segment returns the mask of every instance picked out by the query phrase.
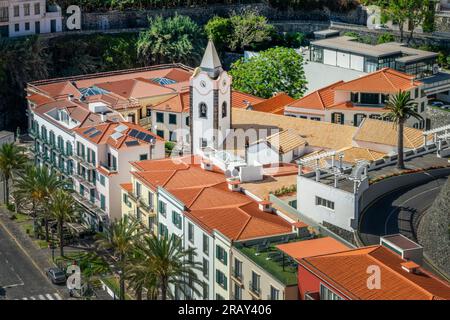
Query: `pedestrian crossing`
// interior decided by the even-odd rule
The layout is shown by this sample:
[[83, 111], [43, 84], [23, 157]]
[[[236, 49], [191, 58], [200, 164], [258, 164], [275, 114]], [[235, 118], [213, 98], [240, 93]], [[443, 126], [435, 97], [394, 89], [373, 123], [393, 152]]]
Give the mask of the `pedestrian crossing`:
[[14, 299], [17, 300], [62, 300], [62, 298], [59, 294], [55, 292], [55, 293], [40, 294], [32, 296], [20, 298], [21, 299]]

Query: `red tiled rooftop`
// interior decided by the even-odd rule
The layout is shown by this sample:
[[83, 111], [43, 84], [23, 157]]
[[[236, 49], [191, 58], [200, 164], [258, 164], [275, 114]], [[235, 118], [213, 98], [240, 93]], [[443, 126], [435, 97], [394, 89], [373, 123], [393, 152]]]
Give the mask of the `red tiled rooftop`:
[[252, 110], [257, 111], [278, 114], [284, 114], [284, 107], [289, 104], [295, 101], [295, 99], [291, 97], [287, 94], [282, 92], [280, 92], [273, 97], [261, 102], [252, 105]]
[[[301, 259], [307, 257], [333, 253], [344, 251], [350, 249], [344, 245], [340, 242], [330, 237], [324, 237], [322, 238], [293, 242], [285, 244], [277, 245], [276, 247], [288, 255], [295, 259]], [[308, 226], [301, 222], [295, 223], [300, 227]]]
[[[383, 246], [372, 246], [335, 253], [300, 259], [299, 263], [321, 278], [323, 278], [339, 291], [353, 299], [372, 300], [417, 300], [450, 299], [450, 285], [441, 280], [420, 268], [418, 273], [408, 272], [401, 267], [405, 261], [398, 255]], [[381, 282], [381, 289], [375, 290], [370, 290], [366, 284], [368, 275], [367, 268], [372, 265], [376, 265], [380, 267]]]
[[361, 77], [344, 83], [335, 87], [334, 90], [358, 92], [366, 92], [370, 93], [374, 92], [381, 93], [396, 93], [401, 90], [406, 91], [410, 90], [422, 84], [414, 80], [414, 76], [409, 75], [389, 68], [384, 68], [382, 69]]

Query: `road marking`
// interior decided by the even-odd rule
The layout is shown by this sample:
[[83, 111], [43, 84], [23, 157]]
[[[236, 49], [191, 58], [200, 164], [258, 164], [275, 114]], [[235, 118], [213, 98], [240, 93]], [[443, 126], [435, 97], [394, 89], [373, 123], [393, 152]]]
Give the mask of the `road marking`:
[[45, 295], [40, 295], [37, 297], [41, 300], [46, 300], [44, 296]]
[[388, 223], [391, 217], [396, 211], [400, 211], [401, 208], [398, 208], [404, 206], [405, 204], [411, 200], [429, 192], [441, 188], [441, 186], [439, 186], [431, 189], [429, 189], [417, 194], [412, 197], [409, 198], [403, 202], [396, 208], [391, 211], [387, 218], [385, 222], [385, 236], [387, 233]]
[[56, 292], [54, 293], [49, 293], [43, 294], [27, 297], [23, 297], [19, 299], [14, 299], [17, 300], [63, 300], [61, 296]]
[[62, 300], [62, 298], [58, 293], [54, 293], [54, 297], [55, 296], [57, 300]]
[[49, 294], [45, 294], [45, 295], [48, 299], [49, 300], [54, 300], [54, 298]]
[[[32, 264], [44, 278], [48, 281], [49, 281], [48, 278], [45, 273], [39, 266], [25, 249], [16, 238], [2, 222], [0, 219], [0, 226], [13, 240], [19, 248], [25, 255], [29, 259]], [[19, 280], [23, 281], [22, 279]]]

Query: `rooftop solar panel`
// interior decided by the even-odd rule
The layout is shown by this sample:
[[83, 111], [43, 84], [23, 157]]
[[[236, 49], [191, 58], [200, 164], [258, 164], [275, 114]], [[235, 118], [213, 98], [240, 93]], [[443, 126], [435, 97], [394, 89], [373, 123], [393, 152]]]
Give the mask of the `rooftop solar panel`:
[[141, 140], [143, 140], [147, 134], [143, 132], [139, 132], [137, 136], [135, 137]]
[[128, 135], [132, 137], [136, 137], [139, 132], [138, 130], [134, 129], [132, 129], [129, 133]]
[[96, 130], [95, 127], [92, 127], [83, 132], [83, 134], [87, 134], [92, 132], [92, 131]]
[[129, 141], [125, 142], [126, 146], [131, 147], [129, 146], [134, 146], [139, 145], [139, 142], [136, 140], [132, 140], [134, 141]]
[[90, 137], [91, 138], [92, 138], [99, 135], [101, 132], [102, 131], [98, 131], [97, 129], [97, 131], [91, 134]]

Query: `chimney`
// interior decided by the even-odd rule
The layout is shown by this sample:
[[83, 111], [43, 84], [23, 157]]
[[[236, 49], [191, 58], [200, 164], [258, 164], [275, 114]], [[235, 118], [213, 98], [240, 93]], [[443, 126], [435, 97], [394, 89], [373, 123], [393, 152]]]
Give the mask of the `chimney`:
[[417, 274], [419, 270], [418, 270], [420, 266], [414, 262], [412, 261], [408, 261], [401, 263], [401, 268], [409, 273], [413, 273]]
[[241, 181], [239, 180], [227, 180], [229, 190], [233, 191], [234, 192], [240, 192], [241, 190], [241, 186], [240, 188]]
[[106, 122], [107, 120], [107, 115], [103, 113], [101, 114], [100, 115], [101, 122]]
[[208, 159], [202, 159], [201, 162], [201, 167], [202, 169], [207, 171], [211, 171], [213, 170], [213, 166], [212, 162]]
[[301, 221], [298, 221], [292, 224], [292, 231], [297, 234], [297, 236], [301, 237], [302, 236], [309, 233], [308, 229], [308, 225], [305, 223]]
[[272, 213], [273, 211], [272, 202], [268, 201], [260, 201], [259, 203], [258, 201], [259, 209], [260, 210], [264, 212]]
[[69, 94], [68, 97], [68, 101], [73, 101], [74, 97], [74, 95], [73, 94]]

